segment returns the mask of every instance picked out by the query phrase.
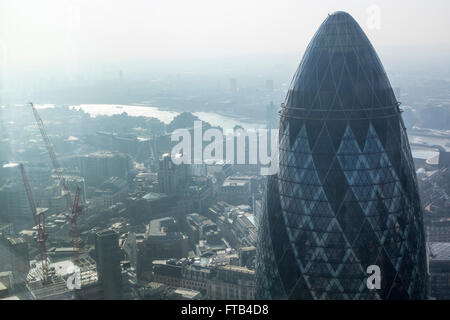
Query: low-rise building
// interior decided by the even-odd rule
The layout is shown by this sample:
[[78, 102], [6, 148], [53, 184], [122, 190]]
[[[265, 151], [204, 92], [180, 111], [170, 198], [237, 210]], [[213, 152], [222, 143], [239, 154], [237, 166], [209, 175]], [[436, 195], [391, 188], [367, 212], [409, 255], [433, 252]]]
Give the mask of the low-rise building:
[[216, 300], [250, 300], [254, 298], [255, 288], [255, 275], [254, 271], [247, 268], [229, 264], [220, 264], [217, 259], [194, 258], [193, 259], [154, 261], [153, 266], [153, 280], [173, 286], [178, 286], [199, 291], [203, 293], [206, 299]]
[[177, 221], [174, 217], [166, 217], [164, 218], [152, 220], [147, 227], [144, 239], [138, 239], [137, 244], [138, 258], [137, 267], [139, 276], [147, 277], [144, 275], [150, 271], [151, 271], [153, 260], [161, 259], [178, 258], [187, 257], [189, 249], [189, 240], [188, 236], [180, 231]]
[[431, 296], [439, 300], [450, 300], [450, 242], [442, 243], [435, 243], [428, 243], [429, 261], [429, 270], [431, 277]]
[[98, 206], [109, 207], [117, 203], [125, 201], [128, 195], [128, 184], [126, 180], [122, 178], [115, 177], [111, 177], [104, 181], [94, 192], [91, 198], [92, 203]]
[[227, 202], [233, 205], [248, 204], [250, 203], [252, 195], [252, 177], [242, 177], [232, 176], [225, 179], [220, 190], [219, 195], [219, 199]]
[[193, 213], [186, 216], [187, 228], [191, 242], [191, 243], [195, 245], [201, 240], [206, 240], [210, 243], [216, 243], [220, 241], [220, 231], [215, 223], [209, 219], [197, 213]]

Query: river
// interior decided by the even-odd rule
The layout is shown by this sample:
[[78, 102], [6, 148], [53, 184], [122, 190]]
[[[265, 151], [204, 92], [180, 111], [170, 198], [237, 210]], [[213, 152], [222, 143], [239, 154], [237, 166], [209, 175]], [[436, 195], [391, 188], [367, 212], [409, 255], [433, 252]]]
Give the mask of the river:
[[[156, 118], [167, 124], [171, 122], [180, 112], [159, 109], [158, 107], [141, 105], [121, 105], [99, 104], [83, 104], [69, 107], [73, 109], [80, 110], [80, 109], [94, 117], [99, 116], [108, 116], [120, 114], [125, 112], [130, 116], [139, 116]], [[207, 122], [214, 126], [219, 126], [226, 129], [231, 129], [238, 125], [246, 129], [264, 128], [266, 126], [262, 123], [257, 123], [241, 120], [237, 118], [223, 115], [213, 112], [193, 112], [200, 120]], [[431, 147], [424, 147], [412, 146], [412, 150], [413, 156], [422, 159], [427, 159], [439, 154], [437, 151], [430, 146], [438, 144], [444, 147], [446, 143], [450, 143], [450, 139], [409, 134], [409, 139], [411, 143], [423, 142]]]
[[[175, 116], [179, 115], [179, 112], [163, 110], [153, 106], [133, 105], [119, 105], [97, 104], [83, 104], [68, 107], [77, 110], [82, 110], [93, 117], [98, 116], [108, 116], [120, 114], [125, 112], [130, 116], [140, 117], [139, 116], [156, 118], [167, 124], [171, 122]], [[233, 128], [238, 125], [247, 129], [264, 128], [266, 124], [260, 123], [254, 123], [242, 121], [237, 118], [225, 116], [214, 112], [194, 112], [193, 114], [203, 121], [209, 123], [213, 126], [219, 126], [226, 129]]]

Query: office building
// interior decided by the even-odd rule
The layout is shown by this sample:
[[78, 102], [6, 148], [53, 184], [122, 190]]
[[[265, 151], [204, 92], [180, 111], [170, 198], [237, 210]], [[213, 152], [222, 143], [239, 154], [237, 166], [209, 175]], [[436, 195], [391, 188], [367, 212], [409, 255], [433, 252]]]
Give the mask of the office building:
[[95, 243], [96, 261], [97, 266], [98, 280], [101, 284], [103, 288], [103, 292], [105, 300], [114, 300], [121, 299], [122, 295], [122, 278], [120, 261], [122, 256], [120, 251], [118, 233], [113, 230], [106, 230], [96, 233]]
[[[427, 279], [426, 251], [423, 220], [414, 166], [409, 144], [398, 103], [382, 65], [373, 47], [356, 21], [348, 13], [336, 12], [328, 17], [318, 30], [308, 47], [282, 107], [280, 123], [279, 173], [268, 178], [262, 221], [259, 230], [257, 267], [257, 299], [423, 299], [427, 297], [426, 283]], [[367, 284], [368, 270], [372, 265], [380, 268], [381, 288], [372, 289]]]

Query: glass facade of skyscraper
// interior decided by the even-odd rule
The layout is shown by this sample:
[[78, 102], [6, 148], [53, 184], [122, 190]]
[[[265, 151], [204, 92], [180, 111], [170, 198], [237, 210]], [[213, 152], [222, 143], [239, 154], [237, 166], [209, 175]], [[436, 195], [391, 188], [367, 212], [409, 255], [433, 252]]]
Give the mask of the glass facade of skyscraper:
[[[356, 21], [348, 13], [338, 12], [328, 16], [309, 45], [293, 81], [280, 114], [279, 173], [268, 178], [263, 218], [260, 227], [257, 263], [257, 299], [426, 299], [427, 266], [423, 221], [413, 161], [399, 106], [383, 67], [372, 45]], [[366, 272], [369, 266], [380, 267], [381, 289], [368, 289], [367, 278], [372, 274]]]

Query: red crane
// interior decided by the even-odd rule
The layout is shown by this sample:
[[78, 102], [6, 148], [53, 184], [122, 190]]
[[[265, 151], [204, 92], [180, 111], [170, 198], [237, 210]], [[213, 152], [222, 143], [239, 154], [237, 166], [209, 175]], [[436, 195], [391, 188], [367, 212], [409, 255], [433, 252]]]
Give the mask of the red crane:
[[20, 162], [20, 168], [28, 200], [33, 216], [34, 222], [38, 229], [38, 236], [37, 240], [39, 244], [41, 253], [42, 268], [43, 272], [43, 281], [44, 285], [47, 285], [49, 281], [48, 272], [48, 265], [46, 249], [46, 243], [47, 236], [45, 232], [45, 217], [42, 212], [38, 214], [37, 209], [34, 202], [31, 189], [24, 167], [24, 165]]
[[72, 202], [71, 194], [68, 188], [60, 166], [57, 160], [56, 155], [53, 149], [52, 144], [47, 134], [42, 120], [32, 102], [29, 102], [31, 107], [37, 124], [51, 159], [52, 164], [58, 177], [60, 184], [62, 190], [66, 200], [67, 209], [71, 211], [71, 214], [69, 215], [69, 219], [71, 223], [72, 231], [72, 240], [74, 255], [74, 261], [77, 265], [78, 261], [78, 254], [79, 252], [78, 245], [77, 218], [81, 212], [81, 206], [78, 205], [79, 199], [79, 187], [77, 190], [77, 194], [78, 196], [75, 202]]

